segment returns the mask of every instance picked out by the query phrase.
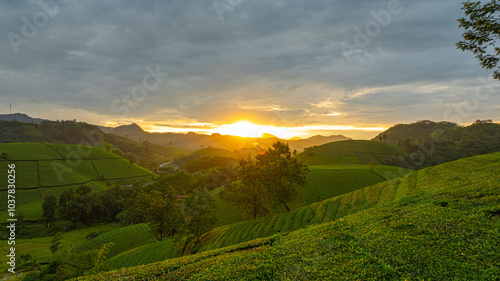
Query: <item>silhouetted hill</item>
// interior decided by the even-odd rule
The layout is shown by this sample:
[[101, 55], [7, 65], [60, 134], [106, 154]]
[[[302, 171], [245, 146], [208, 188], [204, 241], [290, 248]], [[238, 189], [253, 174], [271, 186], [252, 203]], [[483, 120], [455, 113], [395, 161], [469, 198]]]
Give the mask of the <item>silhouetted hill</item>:
[[0, 114], [0, 121], [11, 121], [16, 120], [19, 122], [31, 123], [32, 122], [37, 123], [41, 123], [42, 121], [46, 121], [46, 119], [34, 118], [31, 117], [25, 114], [19, 113], [15, 113], [13, 114]]
[[133, 123], [129, 125], [123, 125], [115, 128], [109, 133], [112, 133], [116, 135], [127, 137], [129, 137], [135, 140], [139, 140], [144, 137], [147, 136], [148, 133], [143, 130], [140, 126], [135, 123]]

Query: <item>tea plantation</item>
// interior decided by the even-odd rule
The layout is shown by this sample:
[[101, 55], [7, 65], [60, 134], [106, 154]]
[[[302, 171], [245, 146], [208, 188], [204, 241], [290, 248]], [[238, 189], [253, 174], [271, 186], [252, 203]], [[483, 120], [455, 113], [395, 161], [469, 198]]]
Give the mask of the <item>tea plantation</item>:
[[118, 270], [80, 278], [79, 280], [315, 280], [499, 280], [500, 273], [500, 153], [459, 160], [411, 173], [403, 178], [378, 184], [283, 214], [221, 227], [206, 235], [201, 243], [192, 247], [194, 255], [173, 259], [178, 252], [179, 246], [174, 247], [167, 241], [144, 246], [116, 256], [107, 262], [109, 266], [118, 267], [121, 259], [124, 266], [134, 265], [133, 259], [153, 261], [145, 257], [149, 252], [161, 262]]
[[301, 153], [297, 156], [299, 160], [311, 166], [324, 165], [365, 164], [366, 165], [371, 163], [385, 165], [389, 159], [407, 154], [399, 148], [388, 143], [376, 141], [356, 140], [347, 140], [345, 141], [333, 142], [309, 149]]
[[[107, 187], [106, 183], [112, 181], [134, 181], [141, 180], [149, 182], [153, 181], [153, 173], [111, 153], [96, 148], [78, 145], [31, 143], [0, 143], [0, 153], [2, 157], [0, 161], [0, 182], [7, 183], [7, 164], [13, 163], [16, 167], [16, 179], [17, 209], [24, 212], [26, 220], [36, 220], [42, 217], [41, 207], [42, 196], [50, 190], [58, 197], [65, 189], [71, 188], [75, 189], [82, 184], [86, 184], [96, 191]], [[3, 199], [0, 203], [0, 219], [5, 215], [7, 201]], [[0, 185], [0, 198], [7, 198], [7, 185]]]

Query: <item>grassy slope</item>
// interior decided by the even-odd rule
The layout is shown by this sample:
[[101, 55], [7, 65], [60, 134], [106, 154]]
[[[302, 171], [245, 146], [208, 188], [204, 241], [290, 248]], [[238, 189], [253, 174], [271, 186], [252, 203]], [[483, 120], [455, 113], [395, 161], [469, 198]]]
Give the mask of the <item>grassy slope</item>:
[[[427, 185], [417, 188], [415, 185], [417, 177], [419, 178], [429, 172], [429, 168], [425, 170], [416, 172], [407, 175], [402, 179], [397, 179], [375, 185], [310, 205], [282, 214], [234, 224], [217, 228], [205, 240], [202, 244], [195, 247], [193, 251], [201, 252], [233, 245], [254, 239], [269, 236], [277, 233], [288, 232], [308, 226], [332, 221], [374, 206], [393, 202], [409, 196], [413, 196], [413, 194], [407, 194], [408, 190], [428, 188], [433, 188]], [[154, 245], [146, 245], [144, 251], [150, 250], [153, 252], [158, 252]], [[177, 257], [175, 256], [163, 256], [156, 254], [157, 261], [169, 258]], [[117, 268], [121, 266], [118, 262], [109, 261], [112, 267]], [[128, 265], [135, 258], [129, 255]], [[175, 253], [173, 250], [168, 253]], [[121, 260], [127, 260], [125, 257]]]
[[348, 140], [325, 144], [306, 152], [301, 153], [297, 156], [299, 160], [311, 166], [324, 165], [366, 164], [372, 162], [376, 164], [385, 164], [387, 159], [399, 155], [404, 155], [405, 153], [399, 148], [386, 143], [376, 141], [354, 140]]
[[[24, 254], [29, 253], [37, 259], [38, 261], [50, 258], [53, 254], [51, 253], [49, 248], [53, 237], [42, 237], [44, 238], [22, 239], [16, 239], [16, 252], [19, 254]], [[102, 231], [111, 231], [121, 227], [117, 224], [108, 224], [106, 225], [102, 225], [81, 229], [75, 230], [68, 232], [62, 233], [63, 241], [67, 243], [76, 244], [84, 240], [86, 235], [91, 232]], [[2, 241], [0, 249], [0, 261], [2, 265], [6, 264], [7, 260], [8, 249], [10, 248], [5, 241]]]
[[[310, 204], [324, 200], [360, 189], [381, 182], [403, 176], [412, 171], [410, 170], [389, 166], [378, 165], [374, 166], [372, 172], [370, 166], [364, 165], [332, 165], [330, 166], [312, 166], [307, 179], [307, 186], [303, 189], [299, 190], [299, 194], [304, 204]], [[243, 221], [243, 216], [241, 211], [237, 209], [231, 204], [226, 202], [215, 196], [217, 211], [217, 221], [216, 226], [220, 226]], [[212, 192], [213, 196], [219, 193], [224, 187], [220, 187]]]
[[149, 228], [146, 224], [138, 224], [130, 226], [123, 227], [99, 236], [91, 240], [81, 242], [74, 247], [74, 251], [83, 251], [91, 249], [99, 249], [103, 245], [110, 242], [114, 243], [108, 254], [108, 258], [112, 257], [120, 253], [154, 242], [155, 239]]
[[[412, 171], [388, 166], [378, 166], [374, 167], [374, 171], [370, 173], [370, 166], [358, 165], [340, 166], [336, 165], [334, 166], [323, 166], [311, 167], [313, 171], [309, 176], [309, 183], [307, 187], [301, 191], [301, 195], [305, 203], [312, 203], [360, 189], [369, 185], [387, 180], [399, 176], [403, 176]], [[150, 263], [169, 257], [174, 257], [178, 255], [177, 250], [178, 250], [169, 238], [165, 242], [148, 244], [144, 243], [136, 248], [118, 246], [113, 251], [123, 250], [116, 258], [112, 258], [107, 265], [111, 268], [117, 268], [125, 266], [131, 266]], [[241, 211], [237, 210], [234, 206], [221, 200], [217, 195], [223, 188], [212, 191], [212, 195], [216, 197], [218, 226], [226, 225], [243, 221]], [[90, 248], [97, 249], [106, 243], [112, 241], [102, 236], [101, 239], [94, 239], [92, 243], [88, 244]], [[108, 233], [120, 240], [127, 240], [119, 235], [120, 229], [114, 233]], [[292, 225], [295, 229], [303, 227], [303, 224], [297, 222], [296, 225]], [[256, 238], [262, 236], [261, 232], [257, 234]], [[115, 251], [112, 256], [117, 255]], [[258, 225], [261, 222], [256, 221]]]
[[[199, 249], [221, 247], [256, 238], [261, 233], [268, 237], [233, 246], [144, 266], [128, 268], [81, 279], [88, 280], [102, 280], [115, 279], [130, 280], [140, 278], [147, 280], [155, 279], [212, 280], [313, 280], [337, 279], [374, 280], [498, 280], [500, 269], [500, 172], [500, 152], [452, 162], [415, 172], [402, 179], [397, 179], [315, 204], [272, 218], [265, 218], [216, 229], [211, 237]], [[282, 233], [293, 229], [301, 223], [306, 224], [324, 223], [293, 232]]]
[[329, 166], [310, 166], [311, 172], [308, 176], [308, 183], [305, 189], [300, 190], [299, 194], [306, 204], [310, 204], [350, 192], [381, 182], [403, 176], [412, 171], [395, 167], [378, 165], [374, 167], [372, 172], [370, 166], [364, 165], [331, 165]]

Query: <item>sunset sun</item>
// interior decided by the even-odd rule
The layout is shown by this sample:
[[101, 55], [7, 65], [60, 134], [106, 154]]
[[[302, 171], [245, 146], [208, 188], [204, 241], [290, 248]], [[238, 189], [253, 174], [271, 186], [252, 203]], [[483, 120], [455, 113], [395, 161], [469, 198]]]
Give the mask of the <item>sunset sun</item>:
[[261, 137], [265, 133], [271, 133], [268, 126], [259, 125], [246, 121], [240, 121], [233, 124], [226, 124], [222, 125], [213, 131], [215, 133], [219, 133], [223, 135], [230, 135], [244, 137]]

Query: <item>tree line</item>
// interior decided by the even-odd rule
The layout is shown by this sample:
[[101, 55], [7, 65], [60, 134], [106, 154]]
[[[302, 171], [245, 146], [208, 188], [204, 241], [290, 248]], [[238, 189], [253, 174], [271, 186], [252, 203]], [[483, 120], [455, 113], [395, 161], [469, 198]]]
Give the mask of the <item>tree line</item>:
[[385, 135], [387, 142], [400, 147], [409, 154], [408, 156], [391, 159], [388, 164], [397, 166], [401, 166], [412, 169], [419, 169], [468, 157], [500, 151], [500, 123], [495, 123], [491, 120], [477, 120], [469, 126], [460, 126], [451, 122], [435, 122], [427, 120], [423, 120], [415, 123], [407, 124], [399, 124], [392, 127], [375, 138]]

